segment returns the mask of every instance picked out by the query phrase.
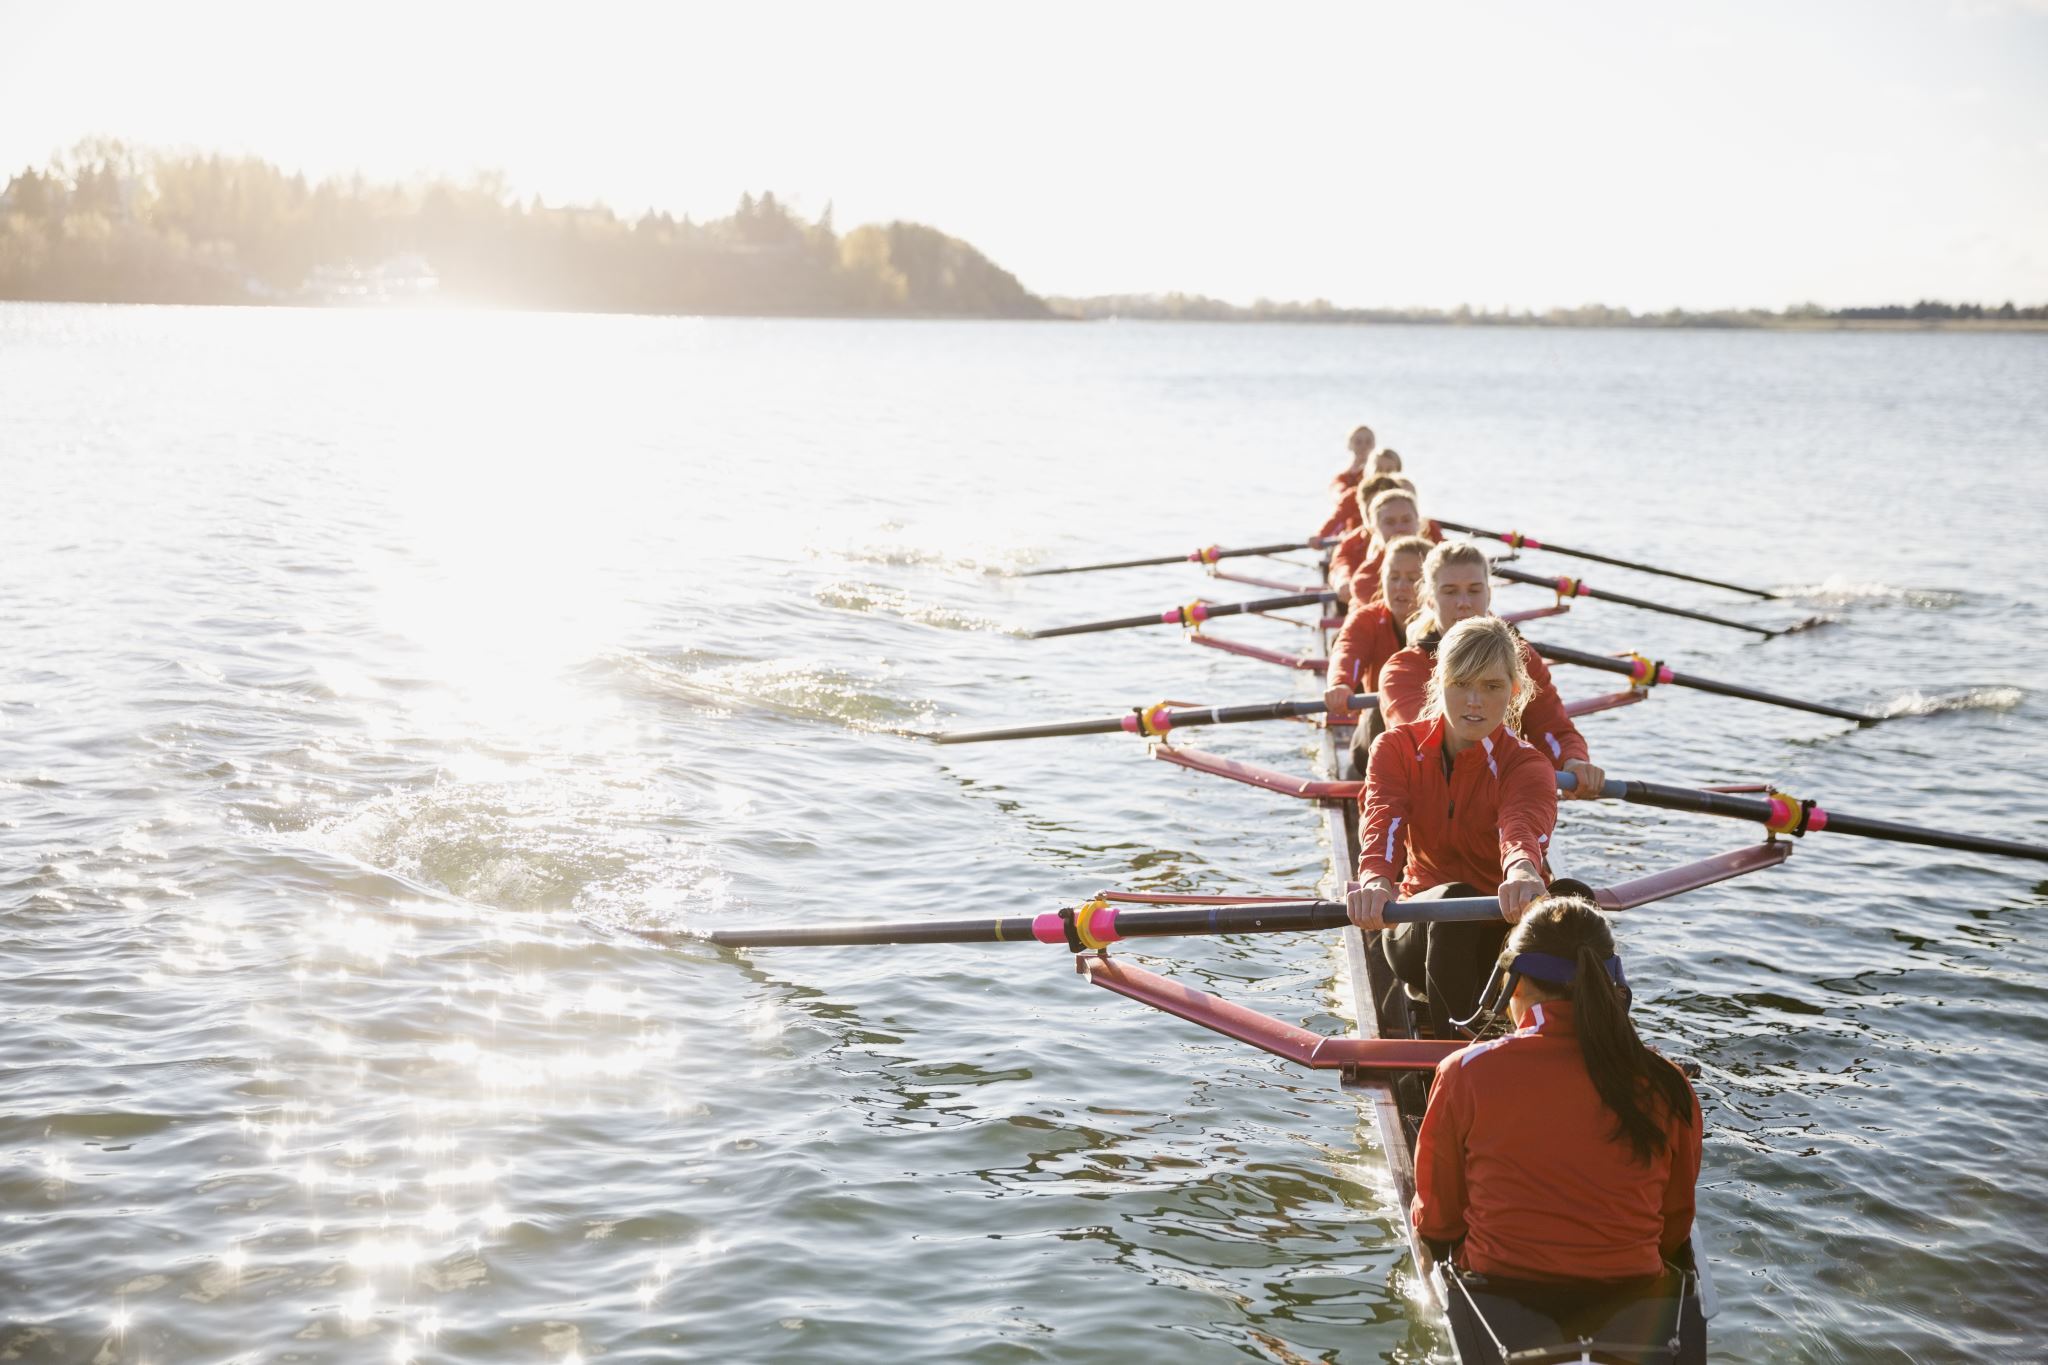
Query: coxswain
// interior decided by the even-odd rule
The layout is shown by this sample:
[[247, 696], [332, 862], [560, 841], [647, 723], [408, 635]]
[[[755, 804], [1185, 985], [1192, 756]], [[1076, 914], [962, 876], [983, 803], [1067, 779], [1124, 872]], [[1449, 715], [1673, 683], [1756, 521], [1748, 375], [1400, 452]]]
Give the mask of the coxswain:
[[[1559, 1322], [1561, 1339], [1592, 1335], [1630, 1300], [1677, 1294], [1678, 1272], [1671, 1264], [1690, 1240], [1704, 1133], [1700, 1105], [1682, 1070], [1644, 1044], [1629, 1021], [1631, 996], [1606, 918], [1585, 898], [1554, 895], [1538, 900], [1508, 934], [1488, 996], [1503, 995], [1515, 1032], [1461, 1049], [1440, 1062], [1415, 1149], [1414, 1228], [1426, 1242], [1450, 1246], [1454, 1263], [1482, 1293], [1506, 1296]], [[1704, 1360], [1704, 1340], [1680, 1344], [1676, 1360]]]
[[1350, 595], [1354, 604], [1331, 651], [1326, 674], [1325, 704], [1331, 712], [1348, 711], [1354, 694], [1374, 692], [1384, 662], [1406, 645], [1405, 624], [1416, 611], [1424, 561], [1433, 547], [1425, 537], [1410, 535], [1392, 539], [1380, 559], [1377, 590], [1369, 590], [1362, 580], [1368, 569], [1363, 567], [1354, 576]]
[[1471, 1014], [1507, 930], [1546, 889], [1546, 851], [1555, 823], [1558, 799], [1555, 773], [1546, 757], [1516, 733], [1516, 722], [1533, 689], [1517, 636], [1498, 618], [1482, 616], [1460, 622], [1445, 634], [1434, 656], [1429, 699], [1422, 716], [1389, 727], [1372, 745], [1361, 803], [1359, 880], [1346, 890], [1350, 922], [1367, 931], [1384, 929], [1384, 908], [1395, 899], [1498, 895], [1504, 921], [1402, 924], [1380, 935], [1378, 943], [1397, 976], [1426, 1000], [1434, 1036], [1452, 1038], [1454, 1022]]
[[[1490, 561], [1473, 541], [1456, 541], [1438, 545], [1424, 562], [1418, 610], [1406, 629], [1410, 644], [1383, 664], [1377, 690], [1381, 720], [1391, 728], [1423, 715], [1439, 639], [1446, 630], [1475, 617], [1491, 617]], [[1587, 743], [1565, 711], [1546, 663], [1517, 635], [1524, 669], [1534, 688], [1522, 711], [1521, 734], [1540, 749], [1558, 771], [1573, 773], [1579, 780], [1565, 799], [1598, 799], [1605, 773], [1590, 761]]]

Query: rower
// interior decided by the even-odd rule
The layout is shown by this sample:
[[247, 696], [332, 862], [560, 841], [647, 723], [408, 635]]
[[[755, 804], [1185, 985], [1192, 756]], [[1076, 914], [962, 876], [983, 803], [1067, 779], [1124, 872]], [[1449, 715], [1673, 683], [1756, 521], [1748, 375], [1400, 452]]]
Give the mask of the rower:
[[1482, 615], [1452, 627], [1435, 653], [1429, 703], [1422, 717], [1393, 725], [1372, 744], [1359, 817], [1359, 881], [1347, 888], [1348, 918], [1363, 931], [1384, 929], [1384, 908], [1398, 896], [1403, 900], [1498, 895], [1505, 922], [1406, 923], [1380, 934], [1378, 944], [1397, 976], [1426, 1001], [1433, 1034], [1451, 1039], [1454, 1021], [1470, 1014], [1507, 930], [1546, 889], [1545, 853], [1555, 822], [1558, 796], [1554, 772], [1546, 758], [1515, 732], [1520, 711], [1533, 690], [1515, 634], [1499, 619]]
[[1376, 434], [1369, 426], [1362, 424], [1352, 430], [1347, 440], [1350, 459], [1345, 469], [1333, 480], [1332, 491], [1340, 497], [1349, 492], [1363, 478], [1371, 475], [1377, 443]]
[[1350, 594], [1354, 604], [1332, 649], [1326, 675], [1325, 705], [1333, 712], [1349, 711], [1354, 693], [1375, 691], [1381, 669], [1387, 659], [1406, 645], [1405, 623], [1416, 610], [1423, 563], [1433, 545], [1419, 534], [1393, 538], [1380, 558], [1376, 591], [1366, 588], [1365, 576], [1372, 566], [1363, 566], [1353, 578]]
[[1347, 443], [1350, 453], [1350, 460], [1345, 469], [1332, 479], [1331, 490], [1337, 506], [1317, 534], [1318, 539], [1336, 539], [1360, 524], [1361, 512], [1353, 498], [1358, 484], [1374, 474], [1376, 435], [1369, 426], [1361, 425], [1352, 431]]
[[1359, 486], [1357, 498], [1365, 518], [1360, 526], [1345, 534], [1333, 551], [1325, 577], [1341, 603], [1350, 604], [1352, 578], [1365, 568], [1367, 581], [1377, 593], [1380, 558], [1384, 546], [1399, 537], [1435, 531], [1434, 540], [1442, 537], [1432, 522], [1427, 530], [1423, 529], [1413, 485], [1400, 475], [1378, 475]]
[[[1378, 686], [1380, 719], [1390, 727], [1414, 720], [1424, 713], [1439, 638], [1448, 629], [1467, 619], [1491, 616], [1490, 561], [1473, 541], [1452, 541], [1436, 546], [1424, 563], [1419, 609], [1406, 630], [1411, 644], [1390, 658], [1382, 668]], [[1518, 636], [1523, 667], [1534, 687], [1523, 711], [1521, 733], [1541, 749], [1559, 771], [1573, 773], [1579, 781], [1565, 799], [1598, 799], [1605, 773], [1590, 761], [1587, 743], [1566, 713], [1546, 663]]]
[[[1669, 1305], [1679, 1295], [1680, 1271], [1672, 1264], [1690, 1240], [1704, 1128], [1698, 1101], [1681, 1069], [1643, 1044], [1629, 1020], [1631, 996], [1606, 918], [1585, 898], [1552, 894], [1534, 903], [1508, 935], [1483, 1010], [1504, 1002], [1516, 1031], [1452, 1054], [1440, 1063], [1415, 1149], [1414, 1227], [1431, 1244], [1449, 1244], [1460, 1282], [1451, 1307], [1482, 1317], [1513, 1340], [1511, 1327], [1555, 1329], [1532, 1340], [1633, 1339], [1619, 1314]], [[1704, 1340], [1681, 1341], [1677, 1361], [1704, 1360]]]

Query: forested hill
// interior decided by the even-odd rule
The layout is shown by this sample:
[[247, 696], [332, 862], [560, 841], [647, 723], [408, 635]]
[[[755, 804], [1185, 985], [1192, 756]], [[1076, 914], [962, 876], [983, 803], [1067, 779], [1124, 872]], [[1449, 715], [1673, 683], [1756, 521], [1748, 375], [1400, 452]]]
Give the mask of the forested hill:
[[652, 212], [628, 222], [604, 207], [559, 207], [513, 199], [498, 179], [399, 185], [352, 179], [313, 183], [257, 159], [141, 152], [115, 144], [90, 144], [40, 170], [24, 170], [0, 192], [0, 300], [213, 304], [386, 302], [430, 298], [454, 303], [539, 309], [684, 314], [1037, 318], [1050, 316], [1045, 303], [970, 245], [923, 225], [899, 222], [835, 231], [829, 208], [812, 223], [768, 194], [743, 196], [734, 215], [701, 223]]

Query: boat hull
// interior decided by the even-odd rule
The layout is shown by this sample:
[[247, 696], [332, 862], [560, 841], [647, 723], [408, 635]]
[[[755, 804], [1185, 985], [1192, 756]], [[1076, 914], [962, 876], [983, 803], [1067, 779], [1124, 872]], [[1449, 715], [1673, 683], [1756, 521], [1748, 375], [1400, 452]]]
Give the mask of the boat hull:
[[[1540, 1365], [1572, 1361], [1637, 1362], [1682, 1365], [1705, 1361], [1706, 1317], [1712, 1311], [1711, 1284], [1696, 1269], [1691, 1245], [1682, 1251], [1672, 1292], [1592, 1307], [1564, 1324], [1505, 1295], [1490, 1292], [1483, 1278], [1465, 1275], [1419, 1235], [1409, 1215], [1415, 1191], [1414, 1149], [1427, 1099], [1426, 1079], [1416, 1074], [1345, 1072], [1342, 1079], [1365, 1102], [1386, 1161], [1397, 1210], [1427, 1301], [1445, 1317], [1456, 1360], [1467, 1364]], [[1396, 980], [1376, 944], [1354, 927], [1344, 930], [1345, 984], [1359, 1036], [1371, 1038], [1413, 1038], [1418, 1032], [1406, 991]], [[1356, 801], [1321, 797], [1335, 895], [1340, 896], [1358, 863]], [[1319, 763], [1325, 779], [1339, 779], [1351, 736], [1348, 726], [1319, 729]], [[1598, 1326], [1590, 1335], [1574, 1330], [1582, 1323]]]

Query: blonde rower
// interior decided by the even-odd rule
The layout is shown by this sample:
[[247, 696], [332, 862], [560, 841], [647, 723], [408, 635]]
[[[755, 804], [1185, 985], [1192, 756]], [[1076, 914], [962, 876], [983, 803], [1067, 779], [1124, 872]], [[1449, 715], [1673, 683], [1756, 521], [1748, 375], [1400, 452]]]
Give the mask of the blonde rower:
[[1546, 889], [1546, 849], [1554, 827], [1558, 796], [1549, 759], [1516, 733], [1516, 722], [1534, 690], [1517, 636], [1499, 619], [1482, 615], [1453, 626], [1436, 650], [1424, 714], [1389, 727], [1372, 745], [1361, 803], [1359, 880], [1347, 890], [1349, 916], [1362, 930], [1383, 930], [1385, 906], [1397, 898], [1499, 895], [1504, 921], [1400, 925], [1379, 940], [1396, 974], [1426, 997], [1435, 1036], [1452, 1037], [1452, 1021], [1470, 1015], [1508, 929]]
[[[1491, 619], [1490, 563], [1477, 546], [1466, 540], [1437, 545], [1424, 562], [1418, 610], [1407, 626], [1408, 645], [1383, 665], [1378, 687], [1380, 716], [1390, 728], [1424, 715], [1439, 639], [1458, 623], [1477, 618]], [[1579, 782], [1566, 799], [1597, 799], [1605, 774], [1590, 761], [1588, 745], [1567, 714], [1544, 661], [1517, 636], [1523, 670], [1531, 680], [1532, 692], [1526, 700], [1520, 732], [1543, 752], [1557, 770], [1574, 774]]]

